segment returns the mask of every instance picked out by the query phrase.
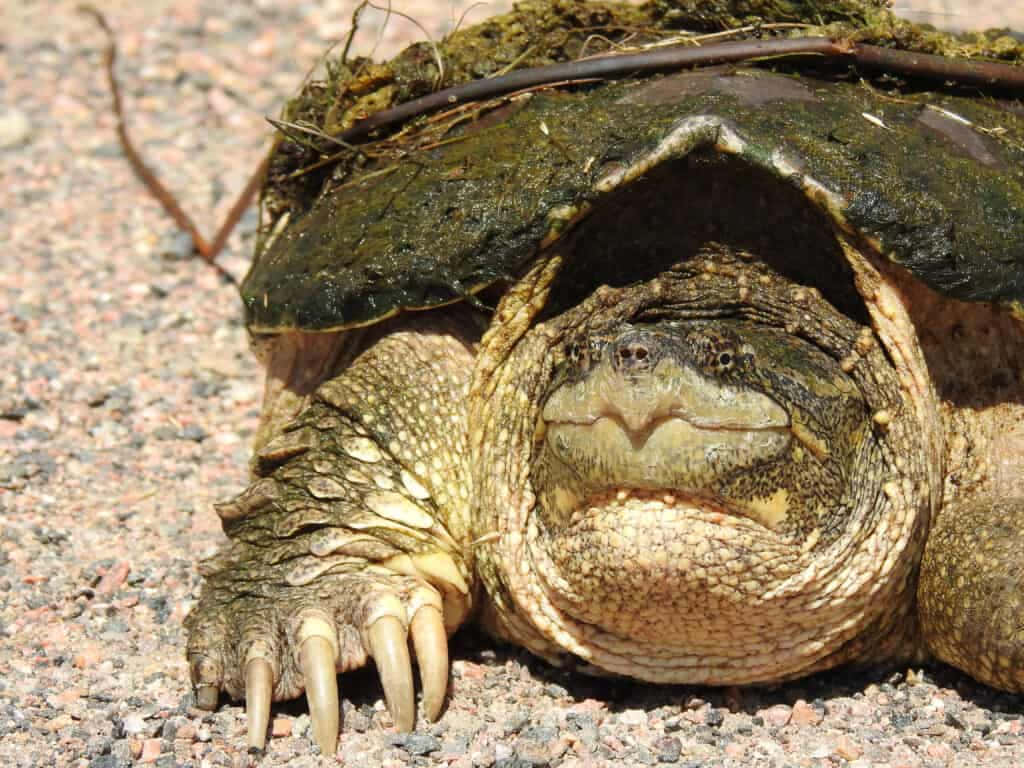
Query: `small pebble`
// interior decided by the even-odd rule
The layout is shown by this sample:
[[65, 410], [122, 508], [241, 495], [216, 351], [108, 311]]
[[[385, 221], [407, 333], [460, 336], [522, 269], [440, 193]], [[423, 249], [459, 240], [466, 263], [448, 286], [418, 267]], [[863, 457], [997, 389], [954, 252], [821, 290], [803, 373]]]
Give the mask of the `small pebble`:
[[703, 720], [708, 726], [715, 727], [721, 726], [724, 721], [724, 715], [723, 711], [712, 707], [708, 709]]
[[796, 725], [816, 725], [822, 721], [822, 715], [803, 699], [798, 699], [793, 706], [789, 722]]
[[271, 732], [274, 737], [286, 737], [292, 735], [293, 719], [289, 717], [283, 717], [279, 716], [273, 718], [271, 726]]
[[27, 116], [18, 109], [0, 109], [0, 150], [18, 147], [29, 142], [31, 138], [33, 128]]
[[844, 760], [851, 761], [855, 760], [863, 754], [863, 749], [849, 738], [847, 735], [843, 734], [837, 740], [833, 751], [836, 755]]
[[679, 738], [673, 736], [659, 739], [654, 745], [657, 755], [658, 761], [666, 763], [672, 763], [678, 761], [682, 751], [682, 744]]
[[647, 721], [647, 713], [642, 710], [636, 709], [622, 711], [619, 716], [619, 722], [625, 725], [634, 727], [639, 726], [646, 725]]
[[112, 567], [105, 573], [96, 587], [97, 594], [104, 595], [109, 595], [114, 593], [122, 586], [131, 570], [131, 565], [126, 561], [120, 561]]
[[789, 723], [792, 715], [791, 708], [783, 704], [779, 704], [757, 712], [763, 719], [766, 725], [773, 727], [781, 727]]
[[150, 738], [143, 741], [140, 758], [140, 762], [145, 763], [150, 763], [155, 762], [160, 755], [162, 750], [162, 740], [158, 738]]
[[436, 737], [432, 736], [428, 733], [422, 733], [417, 732], [410, 733], [402, 745], [404, 749], [411, 755], [428, 755], [441, 749], [441, 743]]
[[174, 261], [185, 261], [194, 259], [194, 246], [192, 238], [188, 233], [178, 230], [172, 230], [164, 236], [157, 248], [158, 255], [165, 260]]

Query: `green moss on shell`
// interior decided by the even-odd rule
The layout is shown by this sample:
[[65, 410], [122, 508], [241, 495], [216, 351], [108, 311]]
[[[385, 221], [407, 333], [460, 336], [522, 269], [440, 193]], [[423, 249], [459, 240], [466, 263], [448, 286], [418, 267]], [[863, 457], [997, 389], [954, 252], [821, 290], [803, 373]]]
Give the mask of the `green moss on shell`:
[[[846, 218], [935, 287], [962, 298], [1014, 302], [1021, 301], [1021, 174], [1024, 131], [1020, 114], [989, 99], [969, 99], [947, 94], [887, 94], [830, 80], [801, 79], [824, 97], [779, 108], [746, 108], [714, 90], [653, 108], [613, 105], [624, 84], [592, 86], [534, 97], [528, 106], [492, 127], [479, 128], [495, 116], [475, 115], [477, 134], [463, 140], [462, 127], [417, 119], [393, 139], [386, 137], [354, 149], [342, 149], [328, 139], [296, 135], [278, 143], [264, 195], [264, 210], [271, 224], [287, 213], [290, 223], [268, 249], [261, 248], [243, 290], [250, 322], [262, 330], [339, 327], [372, 322], [397, 309], [441, 305], [519, 268], [549, 231], [552, 208], [587, 203], [599, 168], [649, 150], [682, 115], [702, 112], [738, 122], [751, 138], [751, 154], [785, 148], [849, 200]], [[513, 11], [452, 35], [437, 46], [445, 71], [440, 79], [433, 48], [417, 43], [385, 65], [361, 59], [329, 62], [327, 80], [308, 84], [285, 108], [285, 119], [315, 127], [329, 137], [369, 110], [382, 109], [445, 86], [519, 67], [539, 66], [599, 52], [629, 36], [631, 43], [674, 35], [802, 19], [819, 26], [779, 34], [824, 34], [931, 53], [996, 57], [1024, 63], [1024, 45], [992, 34], [959, 39], [896, 19], [877, 2], [659, 1], [643, 6], [551, 0], [527, 0]], [[917, 124], [926, 101], [972, 120], [979, 141], [998, 155], [997, 168], [964, 156], [964, 147]], [[867, 122], [864, 113], [882, 120], [885, 130]], [[551, 138], [541, 140], [541, 122], [551, 130]]]

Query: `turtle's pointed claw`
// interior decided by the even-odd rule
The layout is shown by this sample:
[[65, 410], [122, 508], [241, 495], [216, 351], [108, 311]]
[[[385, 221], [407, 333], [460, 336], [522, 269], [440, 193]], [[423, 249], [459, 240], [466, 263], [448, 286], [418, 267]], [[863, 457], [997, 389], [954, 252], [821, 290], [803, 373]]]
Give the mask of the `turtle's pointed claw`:
[[311, 635], [302, 642], [300, 649], [300, 661], [305, 681], [306, 694], [311, 718], [313, 739], [324, 755], [333, 755], [336, 749], [339, 727], [339, 698], [335, 662], [336, 653], [331, 643], [324, 637], [317, 635]]
[[261, 750], [265, 747], [273, 685], [273, 667], [266, 658], [255, 657], [250, 659], [246, 666], [245, 675], [245, 691], [248, 728], [248, 745]]
[[369, 650], [375, 661], [384, 691], [386, 701], [393, 720], [397, 729], [405, 732], [411, 731], [415, 724], [414, 694], [411, 665], [405, 628], [400, 620], [392, 616], [385, 616], [380, 618], [371, 625], [368, 632]]
[[431, 721], [438, 719], [444, 701], [448, 682], [448, 659], [447, 636], [440, 611], [432, 606], [423, 606], [414, 616], [410, 629], [419, 668], [423, 693], [423, 706], [425, 718]]

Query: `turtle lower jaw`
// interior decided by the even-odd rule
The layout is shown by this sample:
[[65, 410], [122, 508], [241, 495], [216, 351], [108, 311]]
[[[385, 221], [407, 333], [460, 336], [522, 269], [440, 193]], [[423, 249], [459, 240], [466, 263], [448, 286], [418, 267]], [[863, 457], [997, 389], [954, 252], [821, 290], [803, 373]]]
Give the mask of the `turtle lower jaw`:
[[682, 488], [664, 488], [623, 484], [583, 496], [569, 486], [549, 488], [541, 496], [547, 507], [543, 525], [549, 531], [565, 536], [575, 530], [584, 530], [591, 520], [608, 516], [614, 518], [618, 509], [628, 516], [639, 512], [641, 526], [674, 525], [698, 517], [708, 524], [728, 524], [731, 518], [741, 518], [762, 529], [766, 535], [786, 537], [791, 514], [795, 512], [790, 494], [785, 488], [779, 488], [762, 497], [728, 498], [711, 493]]
[[687, 601], [706, 602], [707, 596], [729, 588], [736, 591], [725, 603], [734, 600], [744, 610], [777, 583], [803, 567], [817, 536], [798, 539], [776, 531], [738, 508], [713, 498], [676, 492], [620, 489], [592, 496], [574, 511], [566, 523], [553, 530], [535, 522], [531, 545], [538, 558], [554, 568], [538, 568], [539, 574], [551, 574], [550, 586], [559, 594], [557, 598], [568, 609], [574, 604], [597, 609], [594, 597], [623, 602], [632, 609], [649, 604], [668, 614]]

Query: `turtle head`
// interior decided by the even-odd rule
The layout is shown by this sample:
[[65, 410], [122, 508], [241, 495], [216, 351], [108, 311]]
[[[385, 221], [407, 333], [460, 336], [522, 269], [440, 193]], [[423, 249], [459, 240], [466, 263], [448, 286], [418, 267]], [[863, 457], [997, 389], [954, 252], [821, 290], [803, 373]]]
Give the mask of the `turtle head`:
[[543, 440], [535, 467], [535, 490], [539, 492], [545, 523], [553, 529], [584, 523], [589, 508], [607, 498], [663, 500], [667, 498], [742, 516], [776, 532], [806, 533], [817, 527], [823, 500], [805, 485], [816, 482], [812, 464], [835, 478], [849, 477], [853, 453], [848, 448], [861, 439], [866, 407], [838, 366], [813, 347], [779, 330], [739, 320], [677, 322], [671, 320], [648, 324], [627, 323], [568, 342], [541, 414]]

